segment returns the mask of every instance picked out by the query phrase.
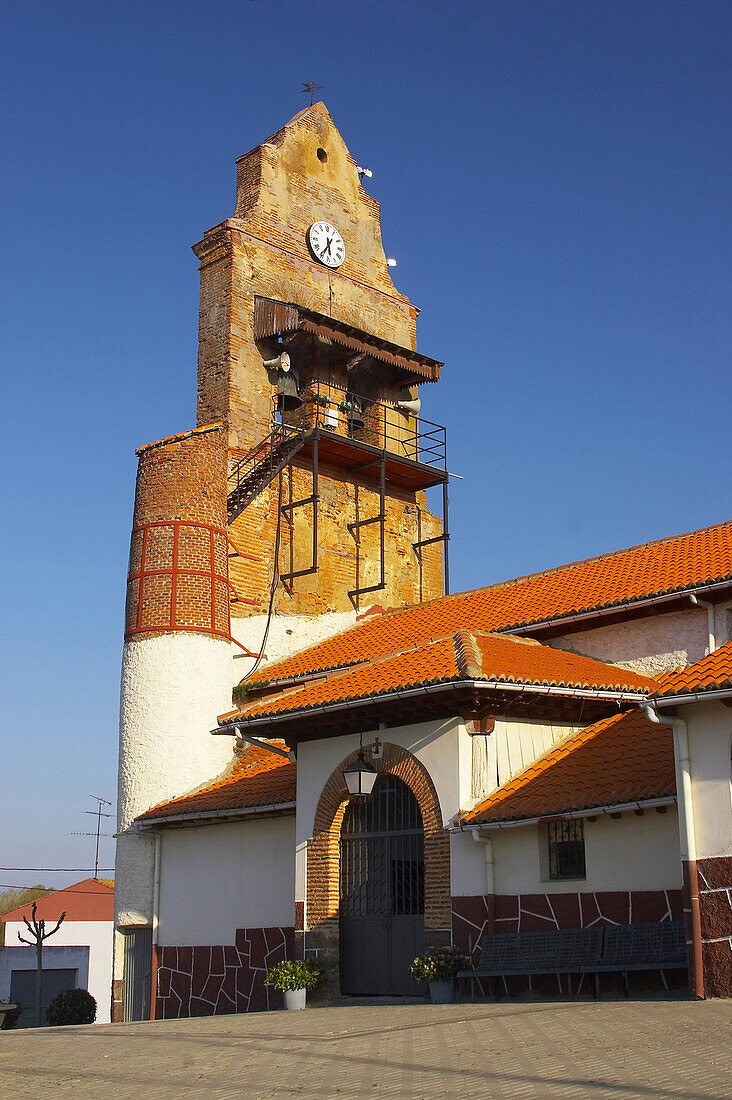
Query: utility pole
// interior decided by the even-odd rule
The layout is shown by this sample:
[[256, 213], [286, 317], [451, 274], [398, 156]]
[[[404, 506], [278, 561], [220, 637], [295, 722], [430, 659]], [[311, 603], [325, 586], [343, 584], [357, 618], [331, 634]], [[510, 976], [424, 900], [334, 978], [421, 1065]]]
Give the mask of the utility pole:
[[37, 963], [36, 986], [35, 1024], [39, 1028], [42, 1024], [42, 993], [43, 977], [42, 960], [43, 942], [58, 930], [66, 915], [65, 910], [61, 915], [54, 928], [46, 933], [45, 926], [45, 920], [36, 921], [37, 904], [34, 900], [32, 907], [30, 923], [24, 916], [23, 920], [32, 939], [24, 939], [18, 931], [18, 938], [22, 944], [35, 945]]

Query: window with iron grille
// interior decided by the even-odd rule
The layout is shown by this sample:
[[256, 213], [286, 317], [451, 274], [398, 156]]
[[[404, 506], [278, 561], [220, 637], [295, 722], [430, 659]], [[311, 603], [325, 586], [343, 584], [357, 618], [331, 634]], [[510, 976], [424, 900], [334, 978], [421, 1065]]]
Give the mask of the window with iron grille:
[[569, 819], [546, 823], [545, 827], [548, 841], [548, 864], [550, 880], [581, 879], [586, 878], [584, 827], [583, 819]]

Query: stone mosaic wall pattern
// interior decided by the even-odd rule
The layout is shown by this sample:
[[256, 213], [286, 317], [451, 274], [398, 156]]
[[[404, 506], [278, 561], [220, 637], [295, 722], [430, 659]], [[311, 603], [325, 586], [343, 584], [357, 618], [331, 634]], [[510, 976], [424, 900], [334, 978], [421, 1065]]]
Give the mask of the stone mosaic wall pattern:
[[158, 975], [156, 1019], [170, 1019], [261, 1010], [282, 1007], [282, 993], [263, 984], [266, 973], [276, 962], [295, 956], [294, 928], [288, 927], [237, 929], [235, 945], [182, 947], [162, 946]]
[[732, 856], [701, 859], [697, 862], [703, 953], [705, 995], [732, 997]]
[[610, 891], [606, 892], [463, 896], [453, 898], [453, 932], [455, 940], [470, 953], [472, 962], [477, 963], [479, 954], [478, 946], [481, 936], [486, 934], [587, 927], [597, 924], [605, 925], [681, 919], [683, 915], [681, 890], [662, 891]]

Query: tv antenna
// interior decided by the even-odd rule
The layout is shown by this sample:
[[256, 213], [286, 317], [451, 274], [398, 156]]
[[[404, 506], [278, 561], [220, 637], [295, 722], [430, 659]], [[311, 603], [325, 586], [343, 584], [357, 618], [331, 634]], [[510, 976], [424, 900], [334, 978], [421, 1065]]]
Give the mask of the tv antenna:
[[104, 805], [111, 806], [111, 802], [99, 796], [89, 796], [96, 800], [98, 804], [97, 809], [90, 811], [83, 811], [85, 814], [92, 815], [97, 817], [97, 826], [95, 832], [75, 832], [70, 835], [77, 836], [91, 836], [96, 837], [96, 849], [95, 854], [94, 877], [98, 878], [99, 852], [99, 844], [101, 836], [108, 837], [114, 836], [114, 834], [101, 834], [101, 817], [112, 818], [112, 814], [103, 812], [102, 808]]
[[302, 87], [302, 93], [310, 95], [310, 105], [312, 106], [314, 102], [314, 93], [318, 90], [322, 90], [323, 86], [314, 82], [303, 82]]

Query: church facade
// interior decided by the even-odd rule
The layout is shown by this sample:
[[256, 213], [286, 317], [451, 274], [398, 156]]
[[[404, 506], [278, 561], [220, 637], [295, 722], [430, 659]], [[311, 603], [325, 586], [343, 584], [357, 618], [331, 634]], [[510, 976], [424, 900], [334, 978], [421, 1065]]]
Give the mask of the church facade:
[[[264, 1008], [275, 1002], [262, 979], [280, 958], [315, 955], [327, 968], [327, 996], [415, 993], [408, 962], [425, 947], [458, 941], [473, 955], [484, 932], [686, 919], [690, 985], [697, 995], [732, 994], [732, 662], [732, 524], [709, 528], [466, 593], [449, 595], [448, 475], [444, 428], [421, 417], [419, 387], [439, 382], [442, 364], [416, 351], [416, 308], [395, 289], [381, 242], [379, 204], [362, 187], [362, 175], [323, 104], [314, 104], [237, 162], [236, 212], [193, 247], [201, 266], [197, 427], [140, 448], [128, 581], [121, 699], [114, 998], [115, 1018], [173, 1017]], [[371, 795], [351, 797], [346, 781], [360, 770], [374, 787]]]

